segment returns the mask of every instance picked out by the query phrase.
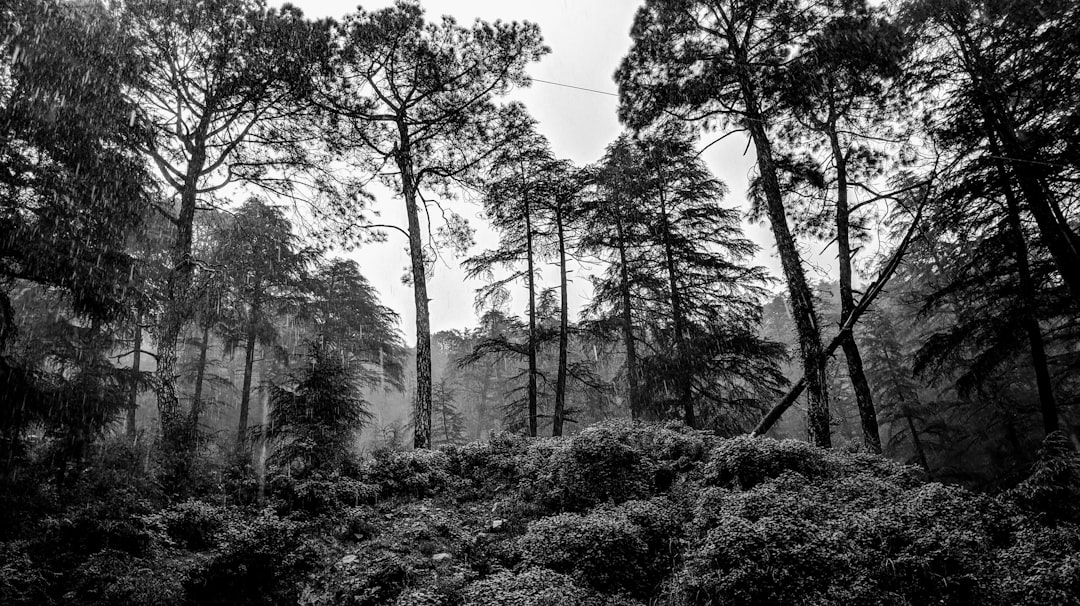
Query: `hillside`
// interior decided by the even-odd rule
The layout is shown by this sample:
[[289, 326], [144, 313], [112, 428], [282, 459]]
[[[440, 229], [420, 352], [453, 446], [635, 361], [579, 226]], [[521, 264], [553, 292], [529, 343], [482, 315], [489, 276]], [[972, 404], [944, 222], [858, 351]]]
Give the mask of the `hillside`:
[[718, 438], [681, 428], [610, 423], [588, 429], [573, 438], [532, 440], [504, 434], [488, 442], [430, 452], [382, 451], [337, 478], [270, 477], [263, 506], [255, 506], [257, 487], [209, 473], [203, 494], [180, 499], [160, 494], [146, 476], [124, 470], [131, 452], [114, 450], [65, 492], [10, 491], [4, 498], [7, 512], [36, 512], [12, 517], [1, 549], [0, 604], [159, 604], [448, 605], [817, 604], [1080, 604], [1080, 461], [1058, 433], [1046, 441], [1031, 478], [1007, 493], [991, 496], [922, 480], [916, 470], [862, 453], [820, 450], [801, 442]]

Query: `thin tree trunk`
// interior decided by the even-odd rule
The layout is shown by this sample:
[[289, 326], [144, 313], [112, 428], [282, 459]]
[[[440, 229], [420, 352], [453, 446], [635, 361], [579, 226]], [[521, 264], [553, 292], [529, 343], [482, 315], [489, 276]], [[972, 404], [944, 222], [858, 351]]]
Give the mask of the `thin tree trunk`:
[[[834, 121], [830, 120], [827, 130], [831, 145], [837, 178], [837, 189], [836, 214], [841, 310], [841, 317], [845, 319], [853, 313], [856, 305], [853, 292], [851, 263], [853, 254], [850, 245], [850, 214], [848, 200], [848, 191], [847, 158], [840, 144]], [[881, 443], [876, 411], [871, 390], [863, 368], [863, 364], [853, 329], [842, 345], [847, 363], [848, 371], [860, 415], [864, 444], [872, 453], [881, 454]]]
[[[269, 362], [265, 355], [260, 365], [260, 387], [261, 391], [260, 406], [260, 424], [264, 431], [269, 425], [269, 396], [270, 392], [268, 376], [269, 372]], [[257, 464], [258, 490], [257, 502], [261, 505], [265, 504], [266, 486], [266, 468], [268, 453], [268, 446], [266, 438], [260, 440]]]
[[396, 160], [401, 176], [402, 193], [405, 200], [409, 226], [410, 255], [416, 317], [416, 390], [414, 404], [414, 449], [428, 449], [431, 445], [432, 380], [431, 361], [431, 344], [429, 306], [426, 279], [426, 268], [418, 210], [416, 184], [411, 153], [410, 135], [403, 118], [398, 120], [399, 146], [396, 155]]
[[133, 359], [131, 369], [132, 380], [128, 397], [128, 403], [125, 422], [127, 437], [133, 441], [136, 436], [136, 415], [138, 403], [142, 346], [142, 317], [137, 317], [135, 324], [135, 332], [133, 342]]
[[658, 181], [658, 194], [660, 207], [661, 225], [665, 256], [665, 263], [671, 300], [673, 325], [678, 363], [679, 398], [683, 411], [685, 424], [693, 429], [696, 425], [696, 421], [692, 398], [692, 379], [687, 370], [689, 354], [686, 342], [686, 330], [680, 290], [677, 283], [676, 264], [674, 257], [665, 191], [666, 184], [658, 158], [654, 158]]
[[251, 312], [252, 316], [248, 325], [245, 358], [245, 366], [236, 443], [239, 451], [244, 452], [247, 440], [248, 426], [254, 355], [256, 344], [256, 326], [255, 319], [257, 311], [254, 303]]
[[[845, 320], [838, 333], [828, 344], [818, 362], [823, 367], [826, 358], [834, 353], [854, 326], [880, 293], [898, 267], [910, 243], [921, 218], [922, 207], [929, 195], [929, 187], [909, 230], [901, 241], [893, 255], [877, 279], [867, 290], [849, 317]], [[789, 390], [785, 395], [761, 420], [750, 435], [757, 437], [765, 434], [807, 387], [807, 378], [804, 374]]]
[[622, 299], [622, 318], [624, 342], [626, 353], [626, 365], [628, 381], [631, 416], [635, 420], [643, 417], [643, 413], [638, 380], [638, 369], [636, 349], [636, 343], [634, 338], [629, 273], [624, 228], [621, 215], [616, 214], [616, 222], [620, 260], [620, 292]]
[[[1052, 379], [1049, 371], [1043, 336], [1037, 315], [1037, 290], [1032, 277], [1027, 245], [1020, 217], [1019, 204], [1013, 192], [1004, 162], [998, 158], [996, 166], [1004, 191], [1007, 208], [1008, 241], [1016, 261], [1020, 287], [1021, 320], [1028, 339], [1031, 358], [1039, 395], [1044, 431], [1047, 435], [1060, 429], [1056, 401], [1053, 391]], [[991, 149], [1000, 159], [1001, 153], [996, 140], [991, 133], [990, 139]]]
[[1001, 146], [995, 154], [1000, 165], [1007, 158], [1047, 249], [1050, 253], [1060, 274], [1075, 299], [1080, 299], [1080, 237], [1074, 232], [1042, 179], [1033, 172], [1034, 160], [1021, 143], [1001, 97], [1005, 92], [998, 82], [995, 66], [988, 65], [978, 46], [962, 24], [952, 23], [951, 28], [958, 41], [966, 69], [976, 87], [977, 101], [992, 145], [998, 145], [992, 140], [997, 139]]
[[200, 351], [195, 384], [194, 389], [194, 394], [190, 414], [190, 423], [192, 428], [197, 428], [199, 423], [202, 409], [202, 395], [206, 369], [210, 330], [209, 326], [204, 326], [200, 346]]
[[556, 217], [559, 255], [561, 306], [560, 317], [559, 352], [552, 435], [557, 437], [562, 435], [564, 422], [568, 356], [568, 309], [567, 264], [564, 226], [562, 209], [563, 201], [559, 200], [556, 204]]
[[912, 416], [909, 412], [905, 411], [904, 416], [908, 426], [917, 455], [921, 465], [928, 474], [932, 473], [918, 432], [915, 426]]
[[170, 259], [172, 266], [166, 282], [164, 311], [161, 318], [157, 342], [156, 395], [165, 450], [171, 451], [172, 462], [179, 467], [182, 474], [192, 443], [180, 411], [176, 385], [177, 342], [184, 325], [191, 316], [192, 285], [195, 265], [192, 256], [193, 225], [198, 193], [198, 182], [207, 160], [204, 145], [206, 128], [205, 119], [193, 135], [194, 145], [180, 197], [180, 209], [176, 220], [177, 236]]
[[[527, 276], [529, 319], [528, 352], [528, 427], [530, 436], [535, 438], [538, 434], [537, 427], [537, 376], [536, 325], [535, 274], [533, 251], [533, 232], [531, 226], [531, 210], [527, 192], [524, 199], [525, 205], [527, 269]], [[522, 166], [522, 179], [524, 183], [524, 166]]]
[[766, 201], [767, 211], [788, 288], [793, 317], [799, 340], [804, 377], [803, 382], [808, 393], [808, 431], [810, 439], [816, 445], [826, 448], [831, 446], [830, 414], [825, 366], [822, 362], [823, 355], [820, 331], [811, 293], [794, 239], [789, 228], [781, 189], [772, 155], [771, 141], [766, 130], [756, 88], [750, 76], [751, 67], [738, 35], [730, 31], [729, 42], [736, 48], [740, 85], [746, 111], [745, 122], [755, 146], [759, 176]]

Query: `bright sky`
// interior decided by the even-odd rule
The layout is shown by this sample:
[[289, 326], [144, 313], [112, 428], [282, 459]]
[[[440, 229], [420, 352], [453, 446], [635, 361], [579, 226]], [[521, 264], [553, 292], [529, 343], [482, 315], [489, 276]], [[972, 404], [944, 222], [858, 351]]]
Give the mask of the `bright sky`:
[[[528, 20], [538, 24], [551, 53], [529, 69], [532, 78], [614, 93], [618, 90], [611, 78], [630, 46], [629, 33], [638, 0], [424, 0], [429, 20], [447, 13], [465, 25], [476, 19]], [[512, 98], [524, 102], [538, 122], [540, 130], [551, 142], [555, 154], [582, 165], [598, 161], [607, 145], [622, 132], [616, 116], [617, 97], [537, 82], [530, 88], [514, 91]], [[400, 282], [410, 262], [404, 237], [392, 232], [387, 243], [365, 246], [353, 255], [367, 277], [379, 291], [384, 302], [402, 315], [402, 330], [409, 344], [414, 342], [415, 320], [411, 288]], [[474, 291], [483, 283], [465, 280], [456, 260], [446, 254], [429, 283], [430, 309], [432, 331], [474, 326], [476, 317], [473, 309]], [[746, 209], [744, 194], [753, 157], [743, 154], [746, 140], [734, 137], [710, 148], [704, 157], [715, 174], [730, 186], [727, 204]], [[356, 4], [349, 0], [293, 0], [309, 17], [340, 17], [355, 10]], [[747, 235], [764, 248], [755, 261], [779, 275], [770, 232], [764, 226], [746, 225]], [[381, 212], [383, 221], [406, 226], [402, 200], [380, 195], [374, 207]], [[478, 207], [457, 209], [477, 226], [477, 246], [471, 253], [495, 246], [498, 239], [482, 225]], [[582, 274], [573, 287], [578, 303], [587, 295], [587, 280]], [[369, 11], [393, 4], [386, 0], [363, 5]], [[525, 303], [515, 300], [510, 311], [522, 314]]]

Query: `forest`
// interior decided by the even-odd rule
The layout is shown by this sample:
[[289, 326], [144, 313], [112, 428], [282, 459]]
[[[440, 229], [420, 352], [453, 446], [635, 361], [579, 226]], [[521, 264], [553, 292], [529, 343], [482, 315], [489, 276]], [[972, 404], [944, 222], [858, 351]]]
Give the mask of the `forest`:
[[[1073, 0], [639, 0], [624, 55], [612, 77], [622, 132], [587, 164], [559, 157], [542, 124], [514, 94], [534, 83], [530, 71], [551, 52], [537, 23], [433, 16], [416, 0], [321, 19], [261, 0], [5, 0], [0, 6], [0, 509], [0, 605], [298, 605], [497, 606], [1080, 604], [1080, 6]], [[408, 324], [372, 283], [373, 246], [392, 241], [407, 248]], [[745, 189], [725, 183], [706, 159], [709, 148], [734, 142], [752, 166]], [[447, 301], [432, 280], [451, 264], [479, 287], [471, 299]], [[432, 330], [439, 304], [474, 309], [474, 325]]]

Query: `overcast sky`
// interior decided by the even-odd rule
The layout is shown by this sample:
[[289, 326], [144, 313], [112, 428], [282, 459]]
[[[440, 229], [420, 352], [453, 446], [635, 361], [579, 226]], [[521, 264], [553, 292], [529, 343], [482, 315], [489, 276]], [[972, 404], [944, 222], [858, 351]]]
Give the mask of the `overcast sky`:
[[[629, 33], [638, 0], [423, 0], [429, 20], [445, 14], [453, 15], [464, 26], [476, 19], [527, 20], [538, 24], [551, 53], [528, 70], [534, 79], [616, 93], [612, 76], [631, 45]], [[514, 91], [510, 98], [524, 102], [539, 124], [540, 131], [549, 139], [556, 155], [582, 165], [598, 161], [607, 145], [621, 133], [615, 96], [583, 91], [536, 81], [530, 88]], [[415, 323], [411, 288], [400, 282], [410, 262], [404, 237], [392, 232], [387, 243], [365, 246], [352, 255], [388, 305], [402, 315], [402, 330], [410, 344], [414, 343]], [[447, 254], [429, 284], [430, 307], [432, 332], [475, 325], [474, 292], [482, 283], [466, 281], [455, 260]], [[704, 157], [716, 175], [727, 183], [731, 192], [725, 204], [745, 209], [746, 178], [752, 164], [752, 153], [744, 156], [745, 138], [732, 138], [710, 148]], [[303, 0], [291, 2], [311, 17], [339, 17], [356, 10], [356, 3], [347, 0]], [[747, 234], [763, 248], [755, 261], [776, 273], [779, 267], [768, 228], [747, 224]], [[402, 201], [381, 194], [375, 205], [385, 221], [406, 226]], [[476, 252], [496, 245], [496, 237], [483, 227], [478, 208], [458, 208], [467, 217], [478, 227]], [[587, 279], [579, 273], [575, 292], [578, 303], [587, 292]], [[364, 3], [364, 9], [371, 10], [391, 5], [390, 1]], [[522, 313], [525, 306], [521, 297], [512, 304], [511, 312]]]

